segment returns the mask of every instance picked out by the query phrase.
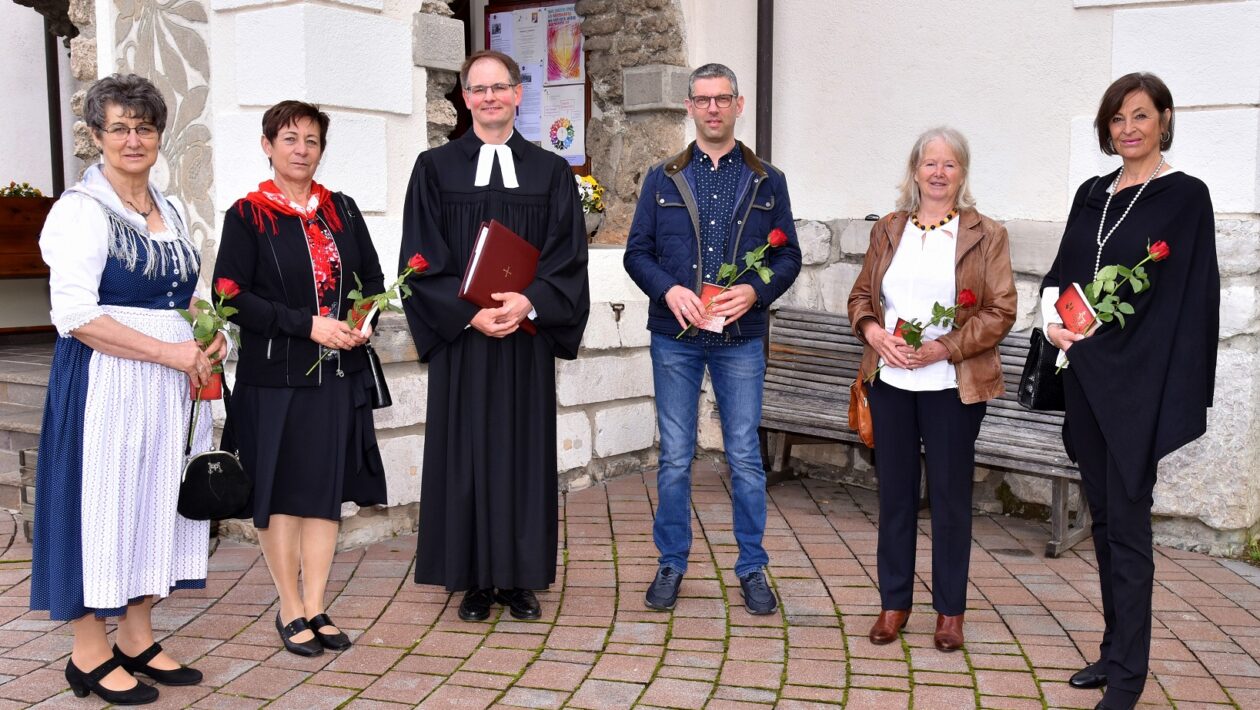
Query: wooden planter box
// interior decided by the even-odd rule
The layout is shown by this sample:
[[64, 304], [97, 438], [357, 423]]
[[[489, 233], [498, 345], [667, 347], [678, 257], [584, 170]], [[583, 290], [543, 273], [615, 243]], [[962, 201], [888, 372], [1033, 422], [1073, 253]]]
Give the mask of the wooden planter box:
[[56, 199], [47, 197], [2, 197], [0, 201], [0, 278], [47, 278], [49, 271], [41, 256], [38, 241], [45, 219]]

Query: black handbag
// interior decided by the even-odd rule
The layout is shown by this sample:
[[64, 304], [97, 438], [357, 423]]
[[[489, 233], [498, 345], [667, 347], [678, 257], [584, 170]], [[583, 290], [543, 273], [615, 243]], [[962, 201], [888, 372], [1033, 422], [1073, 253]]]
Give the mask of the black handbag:
[[372, 409], [380, 409], [392, 406], [392, 399], [384, 373], [381, 361], [370, 342], [365, 344], [368, 366], [372, 380]]
[[1018, 401], [1024, 407], [1031, 410], [1046, 411], [1064, 411], [1064, 391], [1061, 375], [1056, 372], [1056, 361], [1059, 350], [1046, 339], [1041, 329], [1035, 327], [1031, 333], [1028, 354], [1020, 380], [1018, 391]]
[[[189, 430], [185, 451], [186, 461], [180, 486], [177, 509], [183, 517], [194, 520], [218, 520], [231, 518], [252, 517], [251, 505], [253, 483], [235, 453], [224, 449], [231, 446], [230, 422], [226, 425], [219, 449], [210, 450], [191, 456], [191, 446], [193, 419], [190, 411]], [[224, 381], [224, 406], [230, 405], [230, 391]], [[194, 402], [193, 407], [199, 406], [199, 402]]]

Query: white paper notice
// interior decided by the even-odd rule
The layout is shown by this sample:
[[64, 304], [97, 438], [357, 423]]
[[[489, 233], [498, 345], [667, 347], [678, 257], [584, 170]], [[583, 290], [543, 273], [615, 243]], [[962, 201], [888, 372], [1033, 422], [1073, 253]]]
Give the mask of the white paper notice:
[[572, 165], [582, 165], [586, 160], [584, 140], [585, 128], [585, 84], [554, 86], [544, 87], [542, 93], [542, 127], [543, 134], [542, 147], [557, 153], [563, 157]]
[[522, 100], [518, 108], [515, 128], [526, 140], [540, 145], [543, 139], [541, 126], [542, 114], [542, 98], [544, 61], [540, 59], [530, 64], [521, 63], [521, 76], [523, 89]]
[[511, 55], [522, 67], [544, 61], [547, 53], [547, 20], [545, 8], [534, 8], [514, 11], [514, 51]]
[[489, 48], [511, 56], [515, 56], [515, 49], [514, 12], [499, 12], [490, 14], [489, 23]]

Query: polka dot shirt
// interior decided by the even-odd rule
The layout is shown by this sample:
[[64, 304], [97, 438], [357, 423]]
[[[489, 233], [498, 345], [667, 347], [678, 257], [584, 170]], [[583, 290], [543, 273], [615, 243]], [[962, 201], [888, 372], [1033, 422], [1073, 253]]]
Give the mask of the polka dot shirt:
[[[700, 231], [701, 257], [701, 274], [704, 282], [716, 283], [719, 270], [723, 262], [732, 261], [729, 251], [734, 213], [744, 162], [741, 150], [738, 145], [718, 160], [717, 165], [697, 146], [693, 147], [694, 174]], [[703, 345], [726, 345], [746, 342], [748, 338], [727, 337], [729, 331], [721, 334], [701, 330], [698, 335], [687, 341]]]

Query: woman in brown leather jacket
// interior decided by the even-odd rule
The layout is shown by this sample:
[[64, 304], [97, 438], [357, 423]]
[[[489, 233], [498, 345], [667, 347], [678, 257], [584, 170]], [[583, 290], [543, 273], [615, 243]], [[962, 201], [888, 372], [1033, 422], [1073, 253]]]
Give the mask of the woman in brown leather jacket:
[[[850, 294], [847, 309], [856, 334], [866, 343], [861, 371], [866, 377], [879, 370], [868, 390], [874, 428], [880, 507], [877, 561], [882, 610], [868, 637], [875, 645], [896, 641], [911, 611], [921, 473], [919, 451], [923, 446], [932, 501], [933, 566], [932, 571], [933, 608], [938, 612], [934, 642], [939, 651], [953, 651], [962, 646], [971, 535], [971, 500], [975, 442], [989, 400], [1004, 393], [998, 345], [1016, 320], [1016, 294], [1005, 228], [977, 212], [968, 186], [969, 150], [965, 138], [955, 130], [941, 127], [922, 133], [910, 154], [896, 210], [874, 224], [863, 267]], [[895, 332], [899, 320], [924, 322], [921, 347], [914, 348]], [[934, 304], [957, 307], [954, 323], [930, 324]]]

